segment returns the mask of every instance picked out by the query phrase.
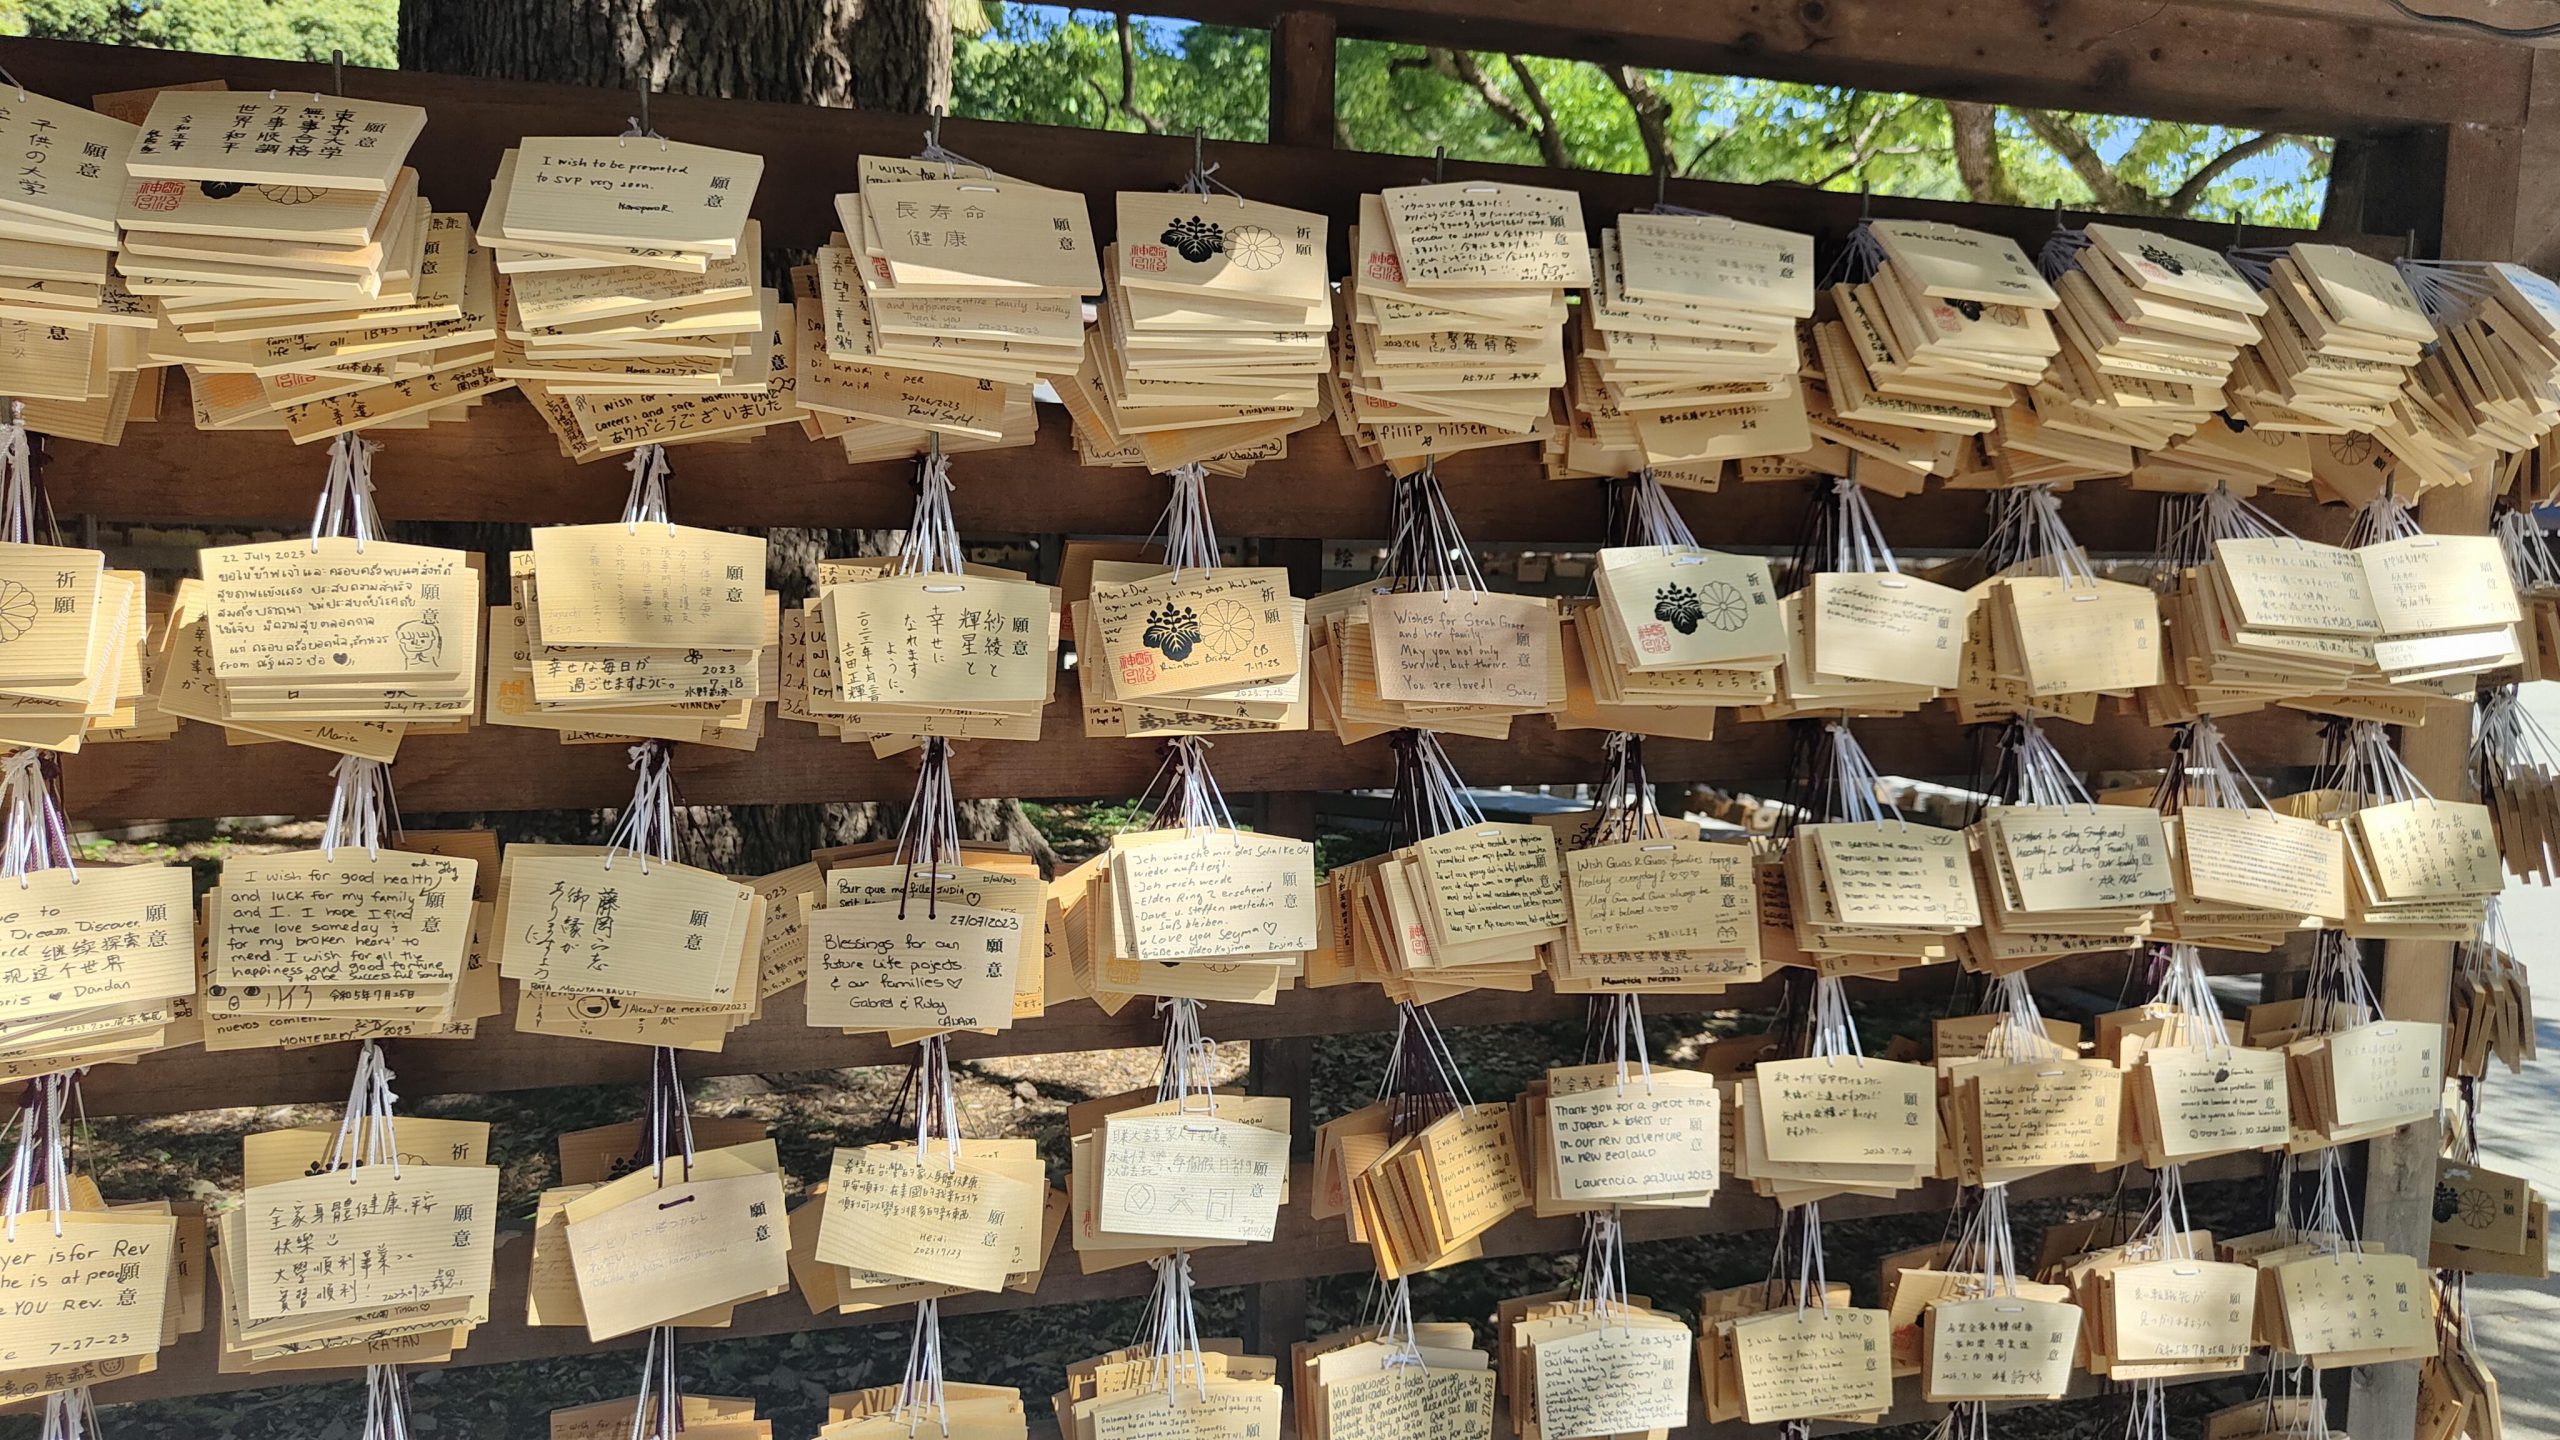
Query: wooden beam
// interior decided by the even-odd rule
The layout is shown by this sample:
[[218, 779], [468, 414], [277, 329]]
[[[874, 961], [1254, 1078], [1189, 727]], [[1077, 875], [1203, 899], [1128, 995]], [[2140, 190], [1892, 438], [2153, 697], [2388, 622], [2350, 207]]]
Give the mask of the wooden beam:
[[[1190, 1252], [1196, 1283], [1204, 1289], [1371, 1270], [1375, 1262], [1368, 1245], [1349, 1243], [1341, 1219], [1313, 1220], [1303, 1200], [1283, 1208], [1272, 1242]], [[530, 1244], [521, 1231], [501, 1236], [489, 1320], [449, 1362], [457, 1367], [634, 1350], [646, 1343], [646, 1332], [591, 1344], [583, 1326], [525, 1326]], [[214, 1325], [163, 1351], [156, 1371], [100, 1385], [95, 1398], [103, 1405], [178, 1396], [214, 1394], [320, 1378], [346, 1378], [338, 1371], [265, 1376], [216, 1374]], [[1153, 1287], [1155, 1270], [1144, 1264], [1084, 1275], [1063, 1235], [1035, 1293], [965, 1294], [941, 1301], [944, 1317], [1135, 1296]], [[1776, 1217], [1770, 1203], [1738, 1185], [1725, 1188], [1708, 1210], [1628, 1211], [1623, 1219], [1629, 1243], [1772, 1229]], [[687, 1346], [720, 1340], [909, 1320], [912, 1308], [898, 1305], [854, 1315], [812, 1314], [797, 1290], [740, 1306], [727, 1330], [686, 1332]], [[1481, 1237], [1487, 1258], [1568, 1252], [1579, 1247], [1584, 1221], [1578, 1216], [1541, 1219], [1522, 1211]], [[1947, 1211], [1956, 1197], [1948, 1182], [1935, 1182], [1889, 1197], [1838, 1197], [1824, 1202], [1824, 1218], [1835, 1223]], [[2019, 1199], [2099, 1195], [2114, 1183], [2112, 1177], [2072, 1168], [2015, 1182], [2011, 1193]], [[2245, 1177], [2259, 1170], [2258, 1156], [2230, 1156], [2186, 1168], [2189, 1183]], [[1303, 1197], [1313, 1192], [1312, 1170], [1302, 1164], [1292, 1176], [1292, 1194]], [[1690, 1297], [1656, 1297], [1656, 1302], [1682, 1306]], [[1113, 1342], [1097, 1339], [1091, 1348], [1098, 1351]]]
[[[2458, 124], [2447, 131], [2441, 200], [2445, 259], [2494, 259], [2507, 257], [2514, 239], [2523, 150], [2519, 130]], [[2400, 1254], [2428, 1254], [2437, 1163], [2442, 1141], [2440, 1122], [2432, 1118], [2368, 1143], [2361, 1234]], [[2380, 1000], [2384, 1018], [2441, 1026], [2449, 1018], [2453, 947], [2443, 941], [2392, 941], [2385, 945]], [[2409, 1440], [2416, 1432], [2420, 1364], [2412, 1361], [2360, 1368], [2350, 1399], [2348, 1430], [2360, 1440]], [[2468, 727], [2445, 723], [2402, 732], [2402, 756], [2421, 783], [2438, 796], [2463, 797], [2468, 793]], [[2433, 490], [2421, 499], [2418, 519], [2431, 533], [2486, 534], [2495, 496], [2486, 479], [2462, 488]]]
[[[83, 1098], [91, 1114], [170, 1114], [213, 1109], [343, 1100], [356, 1049], [351, 1043], [280, 1050], [212, 1052], [191, 1048], [87, 1071]], [[515, 1031], [513, 982], [509, 981], [504, 1017], [485, 1021], [471, 1041], [385, 1041], [405, 1097], [646, 1082], [650, 1051], [642, 1046], [573, 1041]], [[723, 1051], [680, 1056], [686, 1078], [810, 1072], [906, 1063], [910, 1055], [877, 1036], [848, 1036], [807, 1025], [801, 989], [768, 1001], [762, 1017], [732, 1033]], [[1392, 1029], [1397, 1010], [1374, 985], [1284, 991], [1270, 1006], [1218, 1005], [1208, 1026], [1214, 1039], [1249, 1043]], [[1073, 1002], [994, 1034], [953, 1036], [953, 1059], [1144, 1047], [1159, 1044], [1162, 1026], [1150, 1006], [1135, 1004], [1112, 1017], [1089, 1003]], [[1481, 991], [1433, 1004], [1431, 1013], [1445, 1027], [1577, 1020], [1588, 1012], [1585, 996]], [[1952, 972], [1925, 966], [1893, 976], [1852, 980], [1853, 998], [1889, 998], [1916, 1009], [1941, 1003]], [[2123, 952], [2052, 961], [2036, 970], [2039, 984], [2084, 985], [2112, 993], [2131, 963]], [[1777, 1001], [1777, 982], [1769, 981], [1714, 995], [1648, 996], [1647, 1009], [1666, 1015], [1713, 1009], [1765, 1010]], [[2297, 947], [2274, 958], [2208, 950], [2207, 967], [2218, 973], [2256, 973], [2272, 963], [2299, 965], [2305, 953]]]
[[1309, 147], [1332, 147], [1335, 135], [1336, 88], [1335, 31], [1331, 17], [1310, 11], [1286, 11], [1273, 18], [1269, 51], [1270, 101], [1268, 136], [1272, 142]]
[[[170, 741], [92, 746], [63, 762], [66, 811], [85, 823], [325, 812], [331, 792], [328, 755], [292, 744], [230, 746], [216, 729], [191, 723]], [[406, 812], [617, 807], [630, 793], [626, 756], [618, 744], [564, 746], [548, 731], [482, 726], [460, 735], [411, 737], [403, 743], [394, 775]], [[903, 800], [914, 787], [911, 757], [874, 758], [867, 746], [836, 741], [798, 723], [775, 720], [753, 753], [686, 744], [675, 751], [676, 802], [693, 806]], [[1050, 707], [1040, 744], [989, 742], [956, 748], [952, 781], [958, 798], [1125, 798], [1140, 793], [1159, 767], [1159, 746], [1123, 738], [1086, 738], [1076, 713], [1063, 703]], [[1374, 789], [1392, 785], [1392, 758], [1383, 744], [1346, 745], [1329, 732], [1221, 736], [1213, 763], [1228, 794]], [[1516, 719], [1508, 741], [1447, 736], [1447, 750], [1461, 774], [1483, 785], [1581, 783], [1601, 772], [1601, 733], [1557, 730], [1542, 717]], [[1789, 772], [1788, 731], [1777, 724], [1738, 724], [1712, 741], [1653, 740], [1646, 751], [1654, 779], [1748, 785], [1782, 780]], [[1950, 712], [1934, 710], [1859, 728], [1869, 753], [1883, 773], [1958, 781], [1974, 772], [1972, 741]], [[2063, 753], [2086, 772], [2157, 767], [2165, 757], [2166, 735], [2134, 714], [2102, 711], [2090, 726], [2050, 726]], [[2273, 711], [2234, 720], [2225, 731], [2251, 764], [2269, 767], [2312, 764], [2317, 754], [2315, 726], [2291, 711]]]
[[[181, 396], [159, 422], [129, 426], [117, 448], [50, 439], [42, 477], [60, 515], [151, 521], [303, 526], [325, 466], [325, 447], [298, 447], [274, 430], [209, 436], [192, 428]], [[462, 424], [378, 434], [375, 489], [385, 519], [590, 524], [618, 514], [629, 480], [620, 463], [577, 464], [561, 457], [551, 434], [520, 396], [500, 395]], [[848, 466], [839, 449], [780, 426], [747, 443], [690, 445], [670, 451], [669, 506], [677, 520], [734, 527], [902, 528], [913, 511], [912, 461]], [[1139, 469], [1080, 466], [1063, 414], [1044, 408], [1040, 441], [1028, 448], [953, 457], [955, 520], [964, 535], [1062, 534], [1145, 536], [1166, 503], [1165, 480]], [[1257, 464], [1248, 479], [1212, 481], [1211, 497], [1221, 533], [1275, 539], [1384, 538], [1389, 487], [1384, 471], [1360, 466], [1328, 426], [1292, 436], [1288, 455]], [[1547, 480], [1530, 445], [1454, 455], [1439, 469], [1458, 524], [1472, 541], [1598, 542], [1606, 514], [1599, 486]], [[1715, 493], [1672, 492], [1686, 516], [1725, 546], [1790, 550], [1800, 536], [1809, 491], [1803, 484], [1732, 484]], [[1886, 533], [1902, 551], [1972, 551], [1984, 537], [1984, 495], [1939, 490], [1875, 502]], [[2066, 520], [2097, 552], [2149, 552], [2162, 497], [2105, 481], [2083, 486], [2065, 498]], [[2339, 508], [2274, 497], [2260, 503], [2306, 534], [2343, 524]]]
[[1612, 4], [1566, 5], [1537, 0], [1157, 0], [1155, 12], [1229, 25], [1266, 26], [1283, 8], [1329, 13], [1343, 37], [1421, 43], [2035, 106], [2322, 134], [2410, 124], [2522, 124], [2530, 58], [2526, 48], [2441, 27], [2390, 27], [2232, 5], [2228, 0], [2072, 0], [2068, 3], [1987, 4], [1977, 0], [1621, 0]]

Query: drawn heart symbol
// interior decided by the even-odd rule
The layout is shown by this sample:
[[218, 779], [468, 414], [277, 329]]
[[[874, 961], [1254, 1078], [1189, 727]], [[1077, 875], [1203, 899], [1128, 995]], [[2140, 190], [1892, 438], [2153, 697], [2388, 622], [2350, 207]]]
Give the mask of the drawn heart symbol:
[[340, 651], [333, 654], [332, 659], [335, 664], [343, 666], [351, 663], [351, 656], [348, 652]]

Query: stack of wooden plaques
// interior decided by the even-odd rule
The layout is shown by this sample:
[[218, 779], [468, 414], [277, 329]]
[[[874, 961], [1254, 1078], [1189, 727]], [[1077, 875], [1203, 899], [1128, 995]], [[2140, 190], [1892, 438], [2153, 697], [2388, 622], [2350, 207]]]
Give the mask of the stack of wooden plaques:
[[1176, 572], [1164, 566], [1096, 558], [1089, 595], [1068, 607], [1077, 633], [1078, 675], [1088, 735], [1158, 735], [1304, 730], [1308, 726], [1308, 602], [1290, 595], [1287, 572], [1264, 566]]
[[1373, 1423], [1390, 1427], [1378, 1433], [1480, 1436], [1491, 1433], [1495, 1420], [1496, 1377], [1488, 1353], [1476, 1347], [1473, 1327], [1464, 1322], [1416, 1322], [1408, 1335], [1389, 1336], [1369, 1325], [1295, 1343], [1291, 1358], [1297, 1379], [1290, 1392], [1299, 1436], [1356, 1434]]
[[1886, 1195], [1920, 1186], [1935, 1174], [1939, 1160], [1937, 1078], [1931, 1066], [1854, 1056], [1830, 1055], [1791, 1060], [1764, 1060], [1735, 1087], [1734, 1175], [1784, 1206], [1797, 1206], [1840, 1194]]
[[656, 443], [750, 435], [768, 425], [794, 419], [787, 314], [764, 277], [760, 232], [749, 216], [764, 164], [759, 156], [642, 136], [526, 138], [501, 161], [479, 224], [480, 243], [508, 259], [497, 374], [521, 386], [554, 432], [564, 454], [580, 461]]
[[1322, 420], [1333, 312], [1325, 270], [1327, 217], [1223, 194], [1123, 192], [1117, 197], [1119, 243], [1112, 248], [1111, 285], [1087, 339], [1084, 365], [1058, 391], [1074, 420], [1079, 457], [1085, 464], [1130, 464], [1161, 472], [1192, 462], [1231, 476], [1256, 460], [1286, 454], [1286, 435]]
[[895, 1045], [957, 1030], [991, 1034], [1043, 1011], [1042, 967], [1028, 962], [1032, 945], [1044, 938], [1050, 895], [1024, 857], [967, 854], [972, 864], [899, 865], [894, 851], [881, 849], [827, 869], [821, 903], [805, 912], [809, 984], [805, 1013], [809, 1024], [835, 1027], [848, 1034], [886, 1034]]
[[346, 537], [317, 537], [206, 549], [199, 555], [206, 595], [205, 639], [229, 717], [279, 722], [467, 720], [476, 711], [479, 674], [478, 571], [462, 551]]
[[343, 845], [337, 848], [232, 857], [206, 901], [207, 956], [204, 1000], [208, 1050], [282, 1047], [358, 1038], [469, 1039], [478, 1019], [499, 1013], [498, 971], [475, 961], [486, 918], [473, 898], [481, 883], [474, 857]]
[[1359, 223], [1350, 236], [1353, 271], [1342, 282], [1336, 422], [1362, 459], [1407, 474], [1433, 456], [1531, 441], [1562, 450], [1550, 411], [1551, 392], [1568, 377], [1563, 332], [1567, 290], [1591, 288], [1591, 260], [1577, 193], [1473, 182], [1401, 188], [1362, 197]]
[[[2499, 262], [2452, 271], [2460, 278], [2453, 314], [2437, 318], [2437, 341], [2422, 358], [2409, 390], [2411, 402], [2427, 405], [2453, 432], [2476, 439], [2505, 456], [2532, 450], [2560, 423], [2560, 286], [2523, 266]], [[2431, 267], [2413, 266], [2412, 273], [2426, 274]]]
[[2173, 901], [2176, 893], [2162, 817], [2146, 807], [2016, 803], [1988, 808], [1970, 831], [1978, 894], [1983, 899], [1981, 923], [1963, 941], [1968, 968], [1995, 973], [2018, 971], [2062, 955], [2131, 948], [2150, 935], [2156, 909]]
[[863, 155], [858, 189], [835, 196], [841, 232], [817, 253], [815, 271], [828, 367], [816, 369], [810, 390], [821, 436], [837, 435], [854, 462], [921, 454], [935, 441], [944, 452], [1028, 443], [1035, 430], [1031, 387], [1044, 376], [1064, 385], [1085, 354], [1081, 298], [1102, 289], [1098, 254], [1083, 196], [991, 174], [978, 166]]
[[0, 142], [21, 162], [7, 196], [0, 196], [0, 338], [0, 390], [21, 404], [25, 421], [48, 434], [112, 445], [134, 412], [154, 413], [159, 389], [143, 343], [156, 323], [152, 305], [132, 292], [110, 262], [122, 243], [116, 221], [126, 182], [126, 159], [139, 130], [133, 124], [21, 90], [0, 118]]
[[[1878, 262], [1869, 282], [1833, 286], [1827, 298], [1833, 316], [1814, 330], [1823, 386], [1809, 401], [1813, 433], [1873, 461], [1860, 474], [1863, 483], [1890, 493], [1915, 493], [1928, 475], [1952, 476], [1965, 452], [1962, 437], [1987, 435], [2003, 422], [2023, 387], [2037, 384], [2060, 347], [2048, 314], [2060, 301], [2013, 240], [1936, 222], [1876, 221], [1864, 228]], [[2002, 478], [2001, 483], [2022, 483], [2046, 477], [2032, 465]], [[2034, 437], [2019, 431], [1993, 447], [1994, 457]]]
[[1379, 1275], [1388, 1281], [1482, 1256], [1481, 1235], [1530, 1202], [1525, 1161], [1512, 1105], [1461, 1105], [1391, 1144], [1364, 1166], [1347, 1173], [1349, 1209], [1355, 1227], [1371, 1247]]
[[759, 1014], [762, 935], [768, 907], [752, 887], [716, 873], [599, 846], [515, 845], [506, 849], [492, 923], [499, 974], [520, 981], [515, 1020], [518, 1031], [700, 1051], [719, 1051], [730, 1031]]
[[694, 1151], [597, 1183], [546, 1190], [536, 1230], [536, 1277], [551, 1282], [529, 1292], [535, 1302], [528, 1324], [582, 1324], [593, 1342], [667, 1323], [725, 1327], [736, 1305], [782, 1292], [789, 1286], [787, 1228], [771, 1222], [784, 1211], [783, 1177], [773, 1140], [763, 1139], [716, 1149]]
[[2254, 424], [2266, 405], [2281, 407], [2267, 419], [2296, 428], [2341, 432], [2381, 432], [2392, 424], [2393, 408], [2436, 330], [2407, 284], [2389, 264], [2339, 246], [2307, 243], [2296, 244], [2270, 262], [2267, 289], [2278, 303], [2265, 314], [2262, 340], [2238, 363], [2231, 391], [2237, 417]]
[[[929, 1427], [960, 1440], [1014, 1440], [1028, 1433], [1023, 1397], [1018, 1388], [939, 1380], [930, 1389], [935, 1401], [921, 1399], [922, 1387], [895, 1384], [830, 1395], [827, 1424], [817, 1432], [816, 1440], [894, 1440]], [[721, 1436], [698, 1437], [699, 1427], [688, 1424], [685, 1432], [702, 1440], [727, 1440]]]
[[[118, 211], [125, 235], [118, 266], [132, 290], [156, 301], [164, 322], [150, 343], [151, 358], [188, 367], [200, 428], [284, 428], [300, 443], [347, 431], [458, 418], [474, 398], [504, 386], [488, 367], [495, 354], [492, 278], [481, 268], [475, 296], [465, 217], [447, 214], [439, 224], [404, 160], [427, 121], [419, 107], [333, 97], [169, 89], [155, 96], [128, 161], [130, 184]], [[427, 275], [430, 236], [436, 241], [436, 275]]]
[[[1797, 323], [1813, 314], [1812, 237], [1716, 217], [1636, 213], [1603, 230], [1591, 300], [1581, 308], [1570, 397], [1577, 424], [1556, 462], [1558, 474], [1623, 474], [1650, 467], [1669, 485], [1691, 474], [1711, 486], [1726, 458], [1793, 454], [1807, 448]], [[1664, 478], [1665, 466], [1683, 474]]]
[[0, 1078], [18, 1080], [96, 1064], [126, 1063], [160, 1050], [193, 1043], [203, 1035], [195, 998], [195, 912], [186, 868], [169, 866], [83, 867], [76, 873], [67, 869], [34, 870], [11, 884], [34, 916], [0, 951]]
[[1592, 720], [1633, 732], [1711, 739], [1714, 708], [1766, 705], [1777, 699], [1777, 672], [1787, 653], [1785, 618], [1767, 561], [1677, 543], [1603, 548], [1595, 569], [1596, 601], [1569, 607], [1568, 680], [1582, 679], [1600, 711]]
[[1283, 1400], [1274, 1359], [1245, 1353], [1236, 1340], [1202, 1340], [1197, 1349], [1159, 1350], [1143, 1346], [1109, 1352], [1068, 1366], [1065, 1388], [1052, 1398], [1061, 1440], [1104, 1440], [1118, 1436], [1224, 1434], [1273, 1436], [1281, 1433]]
[[105, 569], [103, 552], [70, 547], [0, 542], [0, 743], [58, 752], [78, 752], [85, 739], [137, 728], [144, 694], [143, 653], [148, 641], [142, 572]]
[[1410, 726], [1497, 739], [1507, 737], [1514, 716], [1558, 712], [1565, 708], [1567, 663], [1558, 603], [1550, 598], [1459, 588], [1387, 592], [1365, 585], [1308, 601], [1318, 698], [1330, 727], [1346, 745]]
[[807, 687], [812, 720], [836, 723], [843, 740], [869, 740], [879, 754], [895, 753], [927, 737], [1039, 740], [1044, 709], [1055, 694], [1062, 615], [1062, 592], [1015, 572], [972, 567], [965, 573], [938, 571], [899, 574], [892, 559], [822, 562], [818, 595], [809, 605]]
[[558, 730], [566, 740], [657, 738], [753, 749], [763, 733], [765, 699], [779, 692], [781, 656], [779, 598], [764, 586], [765, 542], [759, 538], [652, 522], [538, 528], [531, 550], [510, 556], [514, 601], [491, 614], [487, 723]]
[[487, 1123], [410, 1119], [399, 1122], [400, 1141], [439, 1163], [420, 1163], [391, 1152], [389, 1124], [320, 1125], [248, 1135], [243, 1142], [243, 1194], [215, 1217], [209, 1266], [219, 1283], [221, 1358], [235, 1371], [303, 1370], [336, 1364], [431, 1363], [447, 1360], [488, 1317], [497, 1212], [498, 1168], [487, 1164]]
[[[2075, 266], [2056, 278], [2062, 348], [2058, 362], [2028, 396], [2037, 429], [2137, 451], [2156, 451], [2191, 433], [2225, 406], [2224, 385], [2246, 348], [2262, 338], [2257, 321], [2270, 304], [2219, 252], [2150, 231], [2094, 222], [2086, 228]], [[2272, 430], [2283, 431], [2282, 416], [2270, 416]]]
[[1569, 1440], [1573, 1437], [1661, 1434], [1686, 1423], [1691, 1387], [1692, 1330], [1674, 1313], [1654, 1311], [1645, 1297], [1622, 1294], [1587, 1301], [1568, 1290], [1504, 1300], [1498, 1308], [1496, 1362], [1513, 1432], [1523, 1440]]

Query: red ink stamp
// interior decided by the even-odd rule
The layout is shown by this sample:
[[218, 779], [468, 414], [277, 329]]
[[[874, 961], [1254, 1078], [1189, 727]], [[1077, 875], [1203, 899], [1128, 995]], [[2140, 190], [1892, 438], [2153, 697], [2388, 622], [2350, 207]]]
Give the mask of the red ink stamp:
[[1123, 654], [1119, 659], [1121, 684], [1127, 685], [1152, 683], [1156, 677], [1156, 657], [1152, 651], [1138, 650]]
[[1369, 252], [1366, 264], [1366, 274], [1370, 279], [1399, 283], [1404, 279], [1399, 259], [1392, 251]]
[[1145, 244], [1132, 247], [1130, 251], [1130, 262], [1132, 269], [1147, 272], [1163, 272], [1167, 270], [1169, 262], [1168, 250], [1162, 245]]
[[184, 182], [164, 179], [143, 182], [136, 190], [135, 206], [142, 211], [164, 212], [176, 209], [184, 194]]
[[1637, 632], [1639, 647], [1646, 654], [1667, 654], [1671, 649], [1667, 626], [1659, 621], [1641, 625]]

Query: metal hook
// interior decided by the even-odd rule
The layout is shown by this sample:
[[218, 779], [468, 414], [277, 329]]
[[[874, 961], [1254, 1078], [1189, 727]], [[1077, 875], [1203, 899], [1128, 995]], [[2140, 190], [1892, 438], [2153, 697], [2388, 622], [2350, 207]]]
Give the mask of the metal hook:
[[941, 146], [940, 136], [945, 112], [942, 105], [937, 104], [931, 108], [928, 141], [929, 148], [939, 150]]
[[2247, 217], [2245, 210], [2235, 209], [2233, 219], [2233, 237], [2230, 248], [2235, 251], [2244, 247], [2243, 232]]
[[639, 126], [644, 135], [653, 132], [649, 113], [652, 85], [644, 74], [639, 89]]
[[1872, 219], [1872, 199], [1871, 184], [1862, 177], [1860, 186], [1861, 202], [1860, 220], [1862, 224]]
[[2404, 258], [2414, 262], [2421, 258], [2419, 251], [2418, 232], [2414, 227], [2406, 231], [2406, 238]]
[[1661, 210], [1667, 202], [1667, 185], [1669, 177], [1669, 171], [1657, 168], [1654, 177], [1656, 181], [1656, 195], [1654, 204], [1657, 211]]
[[1442, 183], [1445, 179], [1445, 167], [1446, 149], [1445, 145], [1435, 145], [1434, 160], [1434, 183]]
[[343, 77], [344, 54], [342, 49], [333, 47], [331, 54], [331, 59], [333, 78], [333, 93], [343, 98], [344, 94]]
[[1195, 176], [1203, 173], [1205, 137], [1205, 129], [1194, 129], [1194, 161], [1192, 169]]

